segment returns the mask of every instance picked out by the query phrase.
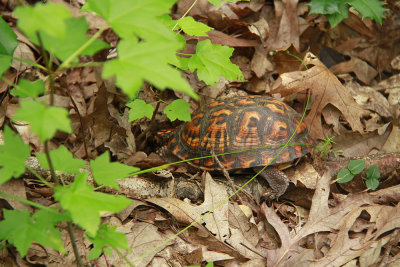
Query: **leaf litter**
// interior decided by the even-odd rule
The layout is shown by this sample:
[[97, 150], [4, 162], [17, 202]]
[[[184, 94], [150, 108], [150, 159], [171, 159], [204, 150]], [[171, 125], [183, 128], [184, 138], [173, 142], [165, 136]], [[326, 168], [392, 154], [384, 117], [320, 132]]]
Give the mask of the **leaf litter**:
[[[287, 0], [270, 2], [260, 1], [225, 3], [219, 9], [205, 1], [199, 1], [188, 14], [214, 28], [207, 37], [213, 43], [237, 48], [231, 58], [243, 71], [246, 79], [245, 90], [237, 83], [221, 81], [214, 86], [207, 86], [191, 73], [185, 73], [192, 85], [203, 98], [201, 104], [223, 96], [245, 95], [249, 92], [279, 94], [301, 112], [305, 89], [311, 89], [312, 103], [305, 120], [313, 136], [318, 139], [336, 135], [332, 151], [341, 150], [330, 154], [331, 163], [297, 165], [290, 180], [296, 185], [277, 202], [267, 205], [258, 200], [264, 189], [262, 183], [252, 191], [240, 191], [243, 203], [235, 198], [226, 201], [232, 190], [215, 175], [205, 174], [201, 179], [186, 166], [170, 170], [184, 177], [184, 182], [167, 178], [134, 177], [120, 182], [121, 191], [128, 196], [141, 199], [128, 213], [119, 218], [105, 214], [102, 221], [108, 222], [126, 235], [130, 249], [126, 257], [138, 266], [185, 265], [212, 262], [217, 265], [272, 266], [397, 266], [400, 261], [399, 254], [400, 197], [399, 175], [400, 132], [398, 122], [400, 111], [399, 69], [400, 37], [398, 7], [394, 1], [388, 1], [391, 8], [381, 27], [368, 19], [361, 20], [353, 11], [347, 20], [332, 29], [326, 28], [326, 18], [307, 14], [308, 7], [302, 3]], [[112, 81], [103, 82], [95, 68], [83, 68], [63, 73], [56, 84], [56, 105], [70, 109], [73, 133], [68, 136], [59, 135], [50, 145], [53, 149], [63, 144], [79, 158], [95, 159], [107, 149], [121, 162], [152, 167], [160, 161], [153, 158], [151, 145], [136, 144], [138, 135], [150, 126], [149, 120], [143, 119], [138, 122], [128, 122], [127, 99], [116, 89]], [[370, 161], [372, 153], [387, 153], [373, 162], [386, 171], [377, 191], [367, 191], [361, 177], [352, 184], [339, 186], [332, 183], [336, 171], [344, 166], [339, 157], [358, 156]], [[64, 255], [50, 249], [33, 244], [23, 260], [6, 251], [0, 258], [25, 264], [42, 264], [51, 266], [76, 264], [72, 253]], [[48, 194], [29, 178], [27, 184], [10, 183], [6, 191], [15, 190], [20, 197], [43, 203], [53, 203]], [[45, 151], [28, 127], [14, 122], [15, 127], [26, 142], [37, 152]], [[33, 61], [38, 50], [17, 31], [21, 44], [16, 52], [19, 57]], [[81, 230], [74, 230], [81, 257], [86, 258], [91, 245]], [[114, 252], [95, 261], [96, 266], [121, 265], [125, 262]], [[19, 62], [12, 67], [27, 78], [43, 78], [37, 70]], [[329, 67], [320, 52], [323, 47], [329, 47], [342, 55], [340, 61], [333, 56], [333, 63]], [[179, 1], [172, 17], [181, 18], [193, 1]], [[7, 99], [1, 119], [12, 117], [17, 105]], [[141, 93], [144, 99], [157, 101], [160, 96], [148, 85]], [[303, 60], [309, 69], [305, 70], [299, 61], [281, 52], [269, 54], [270, 50], [283, 51], [288, 50]], [[89, 16], [88, 22], [92, 30], [100, 28], [104, 22], [97, 17]], [[115, 48], [117, 42], [114, 33], [106, 31], [102, 37]], [[72, 252], [65, 226], [60, 227], [67, 251]], [[193, 221], [199, 221], [174, 240], [166, 241]], [[160, 97], [169, 103], [176, 98], [174, 94], [164, 92]], [[156, 114], [157, 123], [171, 126], [164, 115]], [[70, 1], [71, 8], [78, 12], [79, 1]], [[18, 78], [15, 73], [9, 72], [4, 75], [10, 80]], [[7, 84], [1, 83], [1, 92], [9, 89]], [[63, 92], [62, 87], [69, 87], [68, 96]], [[188, 44], [188, 49], [196, 50], [194, 44]], [[191, 101], [191, 110], [199, 105]], [[195, 37], [185, 36], [189, 40], [197, 41]], [[10, 206], [17, 207], [13, 201]]]

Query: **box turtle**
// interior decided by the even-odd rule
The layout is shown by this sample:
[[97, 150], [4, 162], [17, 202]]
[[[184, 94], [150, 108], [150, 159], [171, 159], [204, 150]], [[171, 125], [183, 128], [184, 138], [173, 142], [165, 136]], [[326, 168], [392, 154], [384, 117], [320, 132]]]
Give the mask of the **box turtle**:
[[[244, 168], [255, 168], [259, 170], [270, 162], [278, 153], [294, 132], [297, 126], [299, 126], [290, 143], [282, 152], [270, 165], [273, 165], [290, 162], [309, 153], [314, 142], [310, 135], [304, 122], [300, 123], [301, 116], [288, 105], [280, 101], [264, 96], [246, 96], [221, 99], [201, 107], [192, 114], [192, 120], [171, 131], [163, 131], [164, 138], [168, 138], [167, 145], [164, 150], [183, 160], [227, 153], [233, 153], [218, 156], [219, 163], [212, 157], [193, 160], [187, 163], [204, 170], [220, 170], [221, 163], [227, 171]], [[278, 197], [286, 191], [290, 180], [281, 172], [273, 168], [268, 167], [261, 175], [267, 180], [271, 187], [273, 196]], [[237, 154], [231, 152], [243, 151]]]

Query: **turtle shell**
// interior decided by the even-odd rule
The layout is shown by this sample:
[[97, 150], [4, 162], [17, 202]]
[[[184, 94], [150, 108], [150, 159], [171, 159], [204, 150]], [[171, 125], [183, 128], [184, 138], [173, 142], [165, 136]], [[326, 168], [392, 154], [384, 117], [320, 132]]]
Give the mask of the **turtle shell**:
[[[247, 96], [222, 99], [201, 107], [192, 114], [192, 120], [180, 126], [172, 133], [167, 145], [169, 152], [181, 159], [186, 159], [217, 155], [221, 164], [228, 170], [261, 166], [267, 165], [280, 151], [294, 133], [289, 145], [284, 149], [271, 164], [290, 162], [309, 153], [314, 142], [310, 135], [304, 122], [300, 123], [301, 116], [288, 105], [280, 101], [263, 96]], [[192, 160], [189, 163], [201, 169], [210, 170], [220, 169], [219, 165], [213, 157]], [[233, 154], [218, 155], [231, 152]]]

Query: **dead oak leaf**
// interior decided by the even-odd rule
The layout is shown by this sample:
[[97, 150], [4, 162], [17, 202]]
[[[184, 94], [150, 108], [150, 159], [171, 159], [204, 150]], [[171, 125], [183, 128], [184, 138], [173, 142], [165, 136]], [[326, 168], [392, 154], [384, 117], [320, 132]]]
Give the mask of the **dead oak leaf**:
[[355, 101], [351, 95], [335, 76], [311, 53], [307, 53], [304, 60], [305, 65], [315, 65], [306, 71], [298, 71], [282, 74], [275, 84], [274, 89], [271, 93], [279, 93], [284, 96], [303, 91], [310, 87], [314, 101], [312, 106], [310, 112], [305, 119], [305, 123], [309, 126], [310, 133], [315, 138], [323, 139], [324, 135], [321, 118], [322, 112], [325, 107], [330, 104], [336, 107], [347, 121], [353, 130], [363, 134], [363, 127], [360, 120], [364, 111]]
[[[199, 224], [194, 225], [200, 229], [204, 229], [203, 226], [215, 236], [219, 240], [223, 240], [229, 235], [228, 212], [228, 202], [225, 200], [229, 197], [226, 191], [226, 187], [215, 182], [207, 172], [205, 180], [205, 185], [204, 202], [199, 206], [192, 205], [175, 198], [155, 198], [146, 200], [162, 207], [172, 214], [178, 221], [187, 224], [189, 224], [195, 221], [199, 220]], [[212, 212], [203, 218], [200, 219], [200, 217], [211, 210]], [[225, 201], [226, 203], [220, 204]]]

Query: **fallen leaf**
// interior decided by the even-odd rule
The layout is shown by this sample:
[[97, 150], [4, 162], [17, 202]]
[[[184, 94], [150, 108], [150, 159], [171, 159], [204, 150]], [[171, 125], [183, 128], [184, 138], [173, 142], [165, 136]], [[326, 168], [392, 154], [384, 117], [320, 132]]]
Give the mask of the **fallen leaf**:
[[354, 72], [358, 79], [362, 82], [368, 86], [378, 73], [374, 68], [364, 61], [360, 59], [355, 57], [351, 57], [351, 59], [347, 61], [343, 62], [342, 62], [331, 67], [330, 70], [333, 74], [342, 74], [350, 72]]
[[299, 41], [299, 27], [297, 11], [297, 6], [298, 0], [281, 0], [284, 6], [282, 15], [279, 26], [279, 29], [275, 37], [271, 42], [268, 40], [269, 45], [268, 47], [273, 50], [285, 50], [292, 45], [293, 45], [296, 50], [300, 52]]
[[[168, 211], [181, 223], [190, 224], [198, 219], [200, 223], [194, 225], [201, 230], [204, 227], [214, 235], [219, 240], [223, 240], [229, 236], [228, 219], [228, 202], [226, 202], [228, 195], [226, 191], [226, 187], [215, 182], [207, 172], [205, 180], [204, 202], [199, 206], [192, 205], [175, 198], [153, 198], [146, 200], [161, 207], [162, 207]], [[214, 211], [200, 220], [199, 220], [203, 214], [212, 210]]]
[[399, 152], [400, 150], [400, 129], [398, 125], [393, 125], [392, 131], [391, 132], [386, 141], [381, 149], [382, 152], [388, 152], [386, 153], [393, 152]]
[[339, 110], [350, 125], [353, 130], [363, 134], [363, 127], [360, 121], [363, 111], [346, 89], [334, 75], [311, 53], [307, 53], [303, 62], [308, 65], [310, 64], [315, 65], [306, 71], [299, 71], [282, 74], [275, 84], [274, 89], [271, 93], [279, 93], [283, 96], [289, 95], [298, 92], [311, 88], [313, 102], [309, 113], [305, 119], [305, 121], [309, 128], [311, 135], [315, 138], [324, 139], [324, 132], [322, 127], [321, 114], [323, 109], [329, 104], [333, 105]]

